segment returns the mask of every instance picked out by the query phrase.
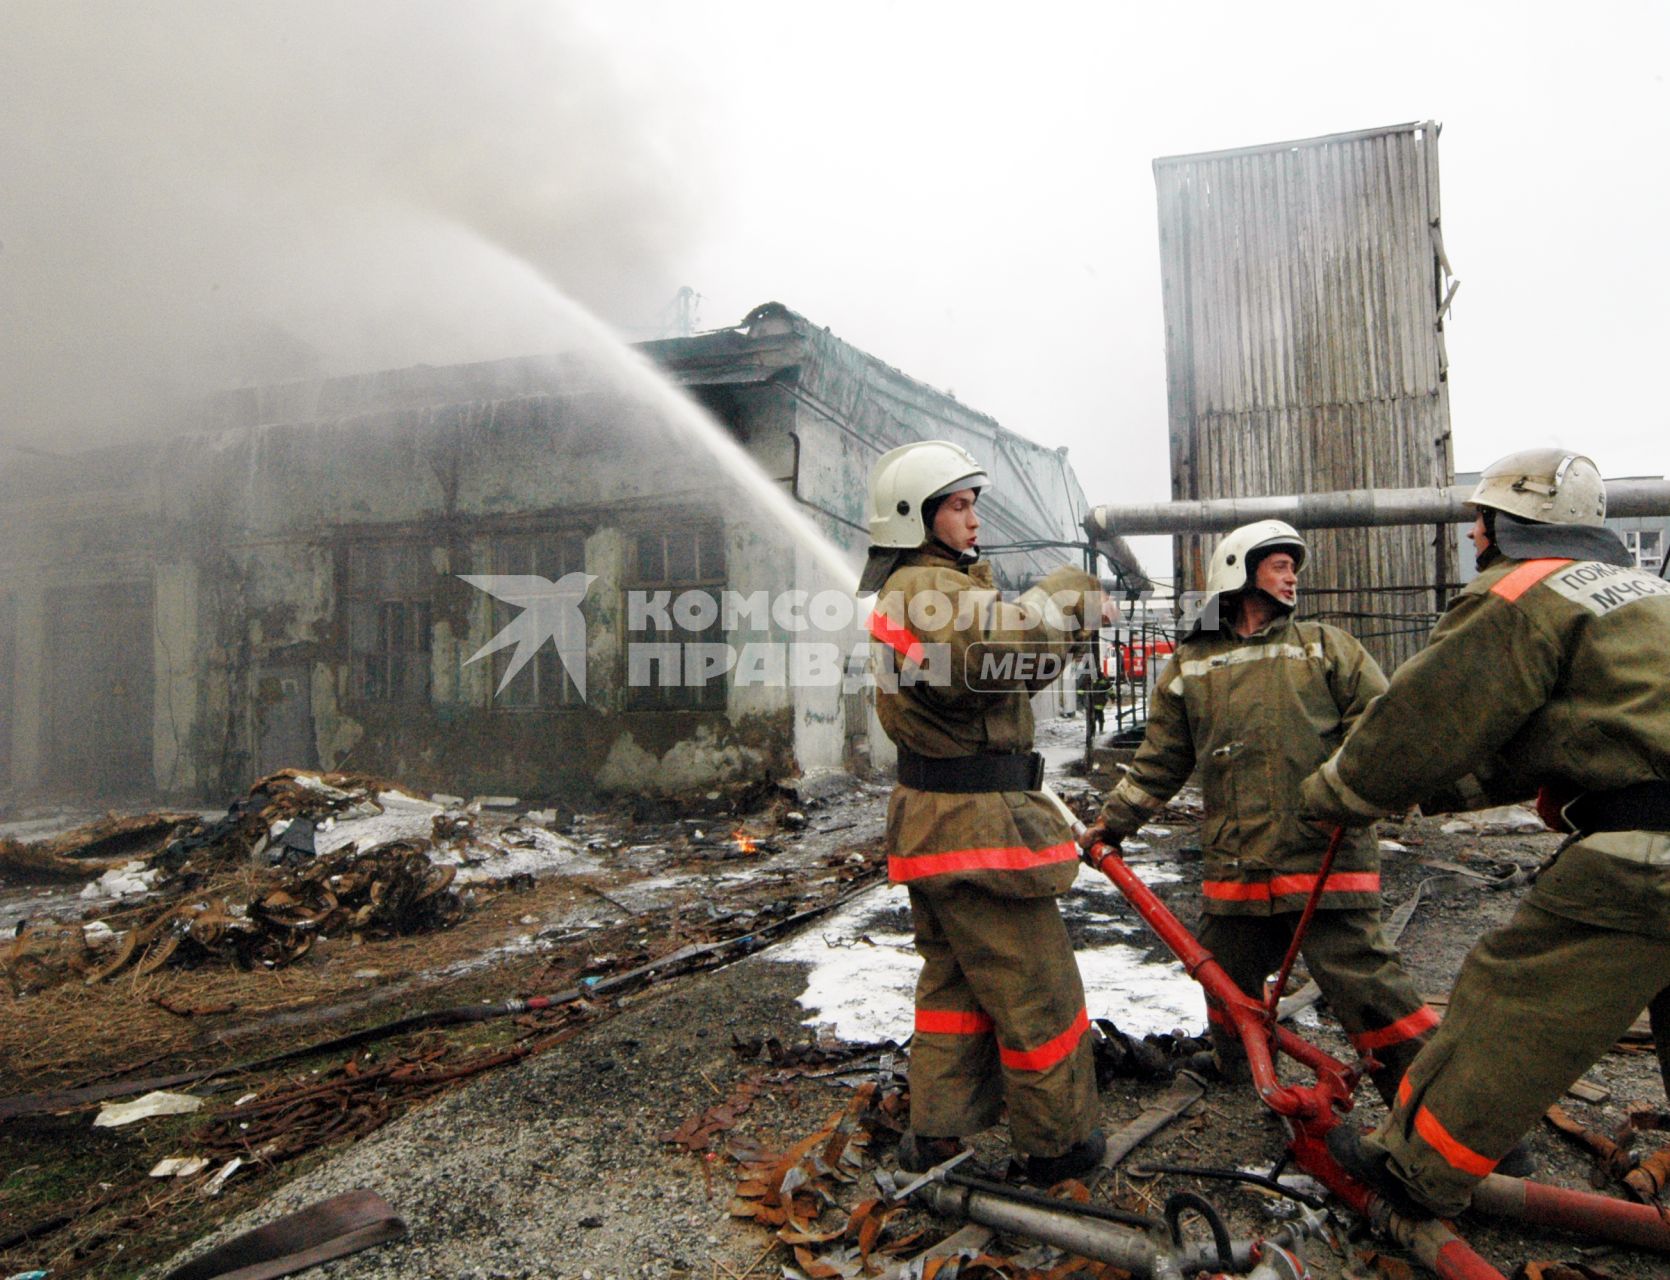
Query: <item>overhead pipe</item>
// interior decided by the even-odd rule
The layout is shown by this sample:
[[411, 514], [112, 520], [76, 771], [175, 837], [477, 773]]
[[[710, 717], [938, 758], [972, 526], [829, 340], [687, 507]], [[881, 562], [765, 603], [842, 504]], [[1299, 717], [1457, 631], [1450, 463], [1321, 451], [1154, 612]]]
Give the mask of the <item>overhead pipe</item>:
[[1086, 516], [1086, 527], [1091, 536], [1092, 548], [1106, 558], [1119, 576], [1121, 587], [1126, 594], [1133, 597], [1153, 591], [1154, 584], [1142, 567], [1139, 560], [1122, 535], [1090, 528]]
[[[1085, 526], [1092, 539], [1146, 535], [1171, 535], [1222, 532], [1259, 519], [1281, 519], [1301, 529], [1379, 527], [1471, 522], [1475, 513], [1465, 504], [1472, 491], [1466, 484], [1443, 487], [1383, 488], [1273, 496], [1220, 498], [1141, 504], [1096, 505], [1085, 518]], [[1633, 479], [1607, 481], [1607, 517], [1623, 518], [1670, 515], [1670, 479]]]

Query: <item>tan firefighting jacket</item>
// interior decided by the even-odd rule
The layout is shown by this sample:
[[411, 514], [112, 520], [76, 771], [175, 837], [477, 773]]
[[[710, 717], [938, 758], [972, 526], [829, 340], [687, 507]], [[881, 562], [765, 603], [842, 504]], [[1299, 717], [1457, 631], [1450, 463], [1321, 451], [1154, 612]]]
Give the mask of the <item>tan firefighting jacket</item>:
[[[1244, 639], [1229, 629], [1195, 631], [1180, 645], [1151, 694], [1145, 738], [1128, 771], [1111, 792], [1098, 819], [1115, 838], [1127, 836], [1156, 815], [1199, 766], [1205, 804], [1203, 894], [1207, 913], [1264, 915], [1301, 909], [1313, 889], [1328, 838], [1299, 816], [1299, 783], [1328, 757], [1387, 681], [1376, 662], [1351, 635], [1325, 624], [1282, 617]], [[1332, 909], [1365, 909], [1379, 906], [1378, 845], [1373, 831], [1353, 831], [1343, 841], [1318, 905]]]
[[[1338, 752], [1301, 785], [1306, 811], [1328, 819], [1358, 821], [1421, 804], [1424, 809], [1484, 806], [1525, 799], [1542, 785], [1569, 795], [1670, 778], [1670, 583], [1633, 568], [1561, 559], [1519, 561], [1500, 557], [1458, 595], [1439, 622], [1426, 648], [1399, 668], [1386, 695], [1370, 709]], [[1585, 837], [1539, 878], [1533, 898], [1551, 912], [1605, 926], [1670, 937], [1670, 838], [1660, 832], [1602, 832]]]
[[[1072, 568], [1056, 569], [1014, 602], [1002, 602], [987, 563], [961, 566], [951, 554], [929, 544], [904, 556], [881, 590], [869, 626], [876, 658], [877, 712], [883, 728], [896, 745], [933, 759], [1032, 750], [1034, 726], [1030, 698], [1068, 668], [1079, 642], [1090, 635], [1099, 609], [1098, 583], [1088, 574]], [[889, 807], [886, 838], [891, 882], [926, 888], [971, 885], [1000, 896], [1023, 898], [1060, 895], [1072, 884], [1078, 868], [1078, 852], [1069, 825], [1042, 792], [942, 793], [897, 786]]]

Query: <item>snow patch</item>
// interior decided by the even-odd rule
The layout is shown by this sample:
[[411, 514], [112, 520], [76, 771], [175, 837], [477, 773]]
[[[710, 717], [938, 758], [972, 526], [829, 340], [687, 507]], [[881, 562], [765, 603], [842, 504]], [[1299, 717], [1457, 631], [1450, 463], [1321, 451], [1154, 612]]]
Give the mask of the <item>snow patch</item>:
[[[810, 965], [806, 989], [798, 998], [811, 1024], [830, 1024], [839, 1037], [847, 1041], [904, 1040], [912, 1033], [915, 984], [921, 965], [909, 934], [895, 931], [893, 914], [908, 909], [908, 896], [901, 886], [875, 888], [791, 940], [762, 953], [762, 959]], [[1204, 1002], [1199, 988], [1175, 961], [1154, 962], [1138, 947], [1116, 942], [1076, 952], [1091, 1018], [1109, 1018], [1125, 1032], [1138, 1035], [1204, 1026]], [[1070, 914], [1084, 905], [1068, 899], [1062, 906]]]

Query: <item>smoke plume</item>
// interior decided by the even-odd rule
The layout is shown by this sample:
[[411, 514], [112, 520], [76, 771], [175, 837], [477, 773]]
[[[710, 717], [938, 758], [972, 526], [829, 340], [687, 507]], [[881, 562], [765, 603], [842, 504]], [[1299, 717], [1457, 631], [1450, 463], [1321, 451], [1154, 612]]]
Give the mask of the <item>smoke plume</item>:
[[605, 59], [579, 8], [518, 1], [357, 0], [353, 3], [175, 0], [163, 5], [113, 5], [92, 0], [7, 0], [0, 20], [0, 444], [69, 449], [128, 434], [177, 430], [183, 400], [222, 387], [423, 363], [447, 363], [528, 353], [563, 345], [563, 321], [553, 285], [632, 337], [650, 336], [679, 284], [667, 265], [690, 245], [708, 201], [687, 172], [701, 126], [657, 68], [623, 68]]

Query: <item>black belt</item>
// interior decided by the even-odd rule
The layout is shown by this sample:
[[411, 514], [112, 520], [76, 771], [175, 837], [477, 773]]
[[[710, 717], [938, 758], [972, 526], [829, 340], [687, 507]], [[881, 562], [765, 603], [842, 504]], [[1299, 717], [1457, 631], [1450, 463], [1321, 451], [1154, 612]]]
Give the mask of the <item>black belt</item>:
[[898, 750], [898, 781], [904, 785], [929, 792], [966, 793], [1039, 790], [1044, 783], [1044, 759], [1038, 752], [1000, 754], [994, 753], [945, 758], [929, 758], [901, 746]]
[[1586, 835], [1598, 832], [1643, 830], [1670, 833], [1670, 782], [1648, 781], [1611, 790], [1587, 792], [1565, 807], [1562, 814], [1573, 829]]

